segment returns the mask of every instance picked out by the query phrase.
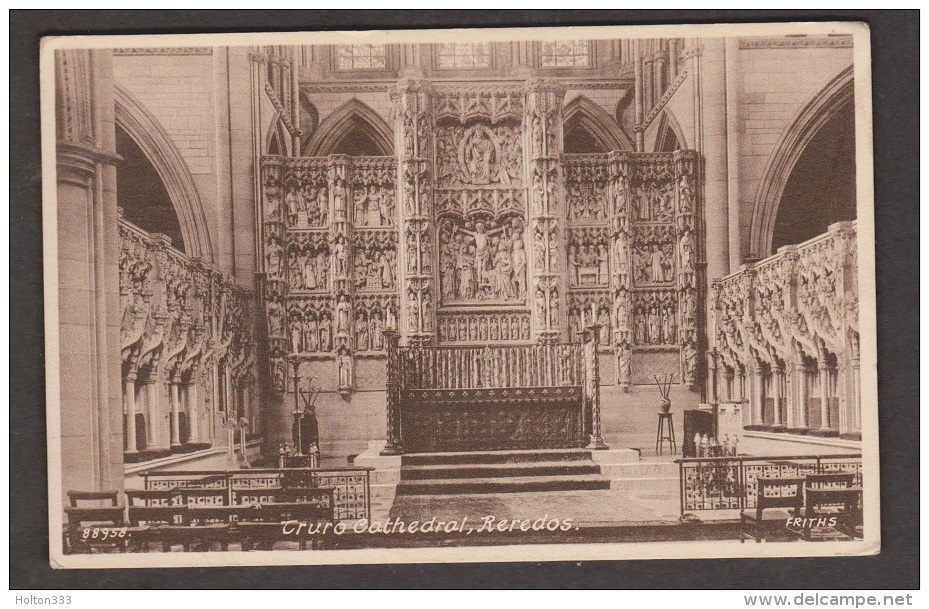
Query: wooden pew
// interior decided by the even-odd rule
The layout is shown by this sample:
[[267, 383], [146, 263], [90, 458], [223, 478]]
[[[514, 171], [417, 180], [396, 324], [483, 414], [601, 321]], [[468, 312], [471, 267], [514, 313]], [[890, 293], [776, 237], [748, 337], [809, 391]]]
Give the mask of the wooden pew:
[[65, 546], [70, 552], [81, 553], [90, 553], [92, 549], [104, 547], [124, 551], [126, 539], [124, 507], [118, 504], [118, 491], [67, 491], [70, 504], [64, 509], [67, 520], [65, 535]]

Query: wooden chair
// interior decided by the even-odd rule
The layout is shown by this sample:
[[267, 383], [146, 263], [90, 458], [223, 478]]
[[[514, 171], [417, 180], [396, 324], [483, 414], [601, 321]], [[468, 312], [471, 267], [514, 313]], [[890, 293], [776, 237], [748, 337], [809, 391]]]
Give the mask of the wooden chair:
[[173, 490], [126, 490], [128, 522], [134, 533], [129, 547], [134, 550], [148, 550], [150, 543], [160, 543], [163, 551], [169, 551], [171, 542], [163, 536], [163, 531], [166, 527], [177, 526], [185, 526], [189, 521], [187, 514], [187, 506], [181, 502], [181, 497]]
[[[861, 510], [862, 488], [854, 485], [856, 475], [852, 473], [832, 473], [828, 474], [811, 474], [806, 477], [805, 488], [805, 517], [809, 519], [836, 518], [835, 526], [820, 527], [833, 532], [833, 536], [826, 535], [829, 540], [838, 533], [838, 537], [853, 538], [862, 536], [862, 514]], [[806, 539], [812, 539], [812, 526], [806, 528]]]
[[[124, 508], [118, 503], [118, 491], [67, 491], [70, 505], [63, 508], [68, 520], [65, 529], [65, 546], [70, 552], [89, 553], [95, 548], [106, 548], [121, 551], [125, 549], [125, 534], [117, 530], [125, 527], [125, 517]], [[112, 537], [110, 533], [115, 533], [117, 537]]]
[[740, 515], [740, 541], [744, 543], [745, 539], [754, 539], [759, 543], [778, 532], [782, 534], [787, 531], [787, 522], [789, 518], [800, 516], [804, 499], [803, 493], [805, 478], [796, 477], [774, 478], [756, 478], [757, 488], [756, 508], [753, 513], [743, 510]]
[[[281, 494], [283, 498], [297, 500], [258, 504], [255, 510], [248, 514], [248, 519], [240, 519], [234, 527], [241, 536], [242, 550], [249, 550], [255, 547], [273, 549], [274, 543], [281, 541], [297, 541], [301, 550], [306, 550], [308, 540], [311, 548], [316, 549], [328, 538], [335, 523], [334, 510], [334, 499], [335, 489], [331, 487], [315, 487], [311, 489], [289, 489]], [[305, 528], [300, 529], [300, 533], [285, 533], [283, 522], [304, 523]]]

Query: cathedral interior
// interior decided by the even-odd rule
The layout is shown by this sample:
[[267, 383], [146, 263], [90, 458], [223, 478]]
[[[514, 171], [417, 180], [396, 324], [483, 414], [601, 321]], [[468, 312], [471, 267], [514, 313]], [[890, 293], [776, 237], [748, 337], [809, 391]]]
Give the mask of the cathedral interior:
[[858, 346], [854, 88], [851, 36], [486, 41], [395, 44], [125, 48], [57, 51], [55, 58], [62, 492], [133, 489], [151, 472], [272, 467], [292, 455], [309, 455], [313, 466], [343, 467], [411, 453], [610, 447], [654, 456], [656, 413], [666, 383], [678, 445], [688, 442], [683, 411], [709, 405], [727, 425], [727, 442], [740, 441], [739, 451], [860, 451], [861, 429]]

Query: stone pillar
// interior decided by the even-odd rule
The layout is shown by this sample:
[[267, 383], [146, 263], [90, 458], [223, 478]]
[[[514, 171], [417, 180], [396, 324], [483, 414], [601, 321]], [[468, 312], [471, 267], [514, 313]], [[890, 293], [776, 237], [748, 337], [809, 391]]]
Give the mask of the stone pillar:
[[797, 364], [795, 373], [797, 386], [797, 426], [803, 428], [807, 427], [809, 423], [808, 412], [809, 405], [808, 386], [809, 382], [808, 377], [808, 369], [801, 359]]
[[634, 106], [635, 128], [635, 152], [644, 152], [644, 129], [642, 125], [644, 121], [645, 109], [643, 76], [642, 43], [638, 40], [633, 41], [634, 69]]
[[858, 432], [861, 430], [860, 377], [860, 339], [858, 333], [852, 336], [850, 341], [851, 345], [851, 377], [849, 386], [850, 392], [849, 399], [847, 400], [848, 418], [849, 423], [848, 428], [848, 432]]
[[700, 89], [702, 119], [697, 148], [702, 155], [704, 161], [705, 241], [706, 247], [707, 279], [711, 281], [729, 274], [729, 206], [728, 145], [726, 94], [726, 68], [725, 39], [706, 38], [702, 40], [703, 48], [700, 60], [700, 77], [696, 84]]
[[825, 430], [831, 429], [830, 412], [829, 404], [832, 397], [832, 393], [831, 370], [828, 366], [825, 360], [825, 355], [824, 353], [819, 357], [818, 368], [821, 391], [820, 405], [821, 417], [821, 422], [820, 429]]
[[146, 392], [148, 415], [147, 420], [149, 428], [149, 448], [156, 450], [167, 450], [169, 446], [169, 440], [167, 431], [168, 423], [168, 418], [163, 405], [162, 396], [164, 385], [159, 380], [157, 371], [153, 370], [146, 384]]
[[433, 110], [430, 83], [419, 80], [400, 80], [393, 96], [396, 110], [396, 148], [398, 155], [399, 228], [400, 232], [399, 271], [403, 277], [400, 299], [400, 330], [407, 338], [408, 344], [429, 344], [435, 340], [436, 289], [433, 274], [435, 233], [432, 185], [434, 176], [432, 161]]
[[764, 425], [763, 411], [764, 385], [763, 369], [759, 362], [756, 362], [752, 377], [751, 405], [752, 411], [752, 420], [753, 424]]
[[179, 378], [174, 377], [170, 381], [169, 388], [170, 410], [170, 444], [172, 448], [180, 446], [179, 421], [180, 400], [179, 395]]
[[772, 390], [773, 392], [774, 426], [783, 426], [782, 408], [783, 402], [783, 390], [784, 372], [782, 367], [777, 363], [772, 366]]
[[131, 370], [126, 376], [124, 392], [124, 401], [126, 413], [126, 447], [125, 452], [128, 454], [134, 454], [138, 452], [137, 442], [136, 417], [135, 383], [137, 376], [135, 370]]
[[563, 191], [560, 159], [562, 144], [564, 90], [558, 83], [533, 78], [527, 83], [525, 131], [526, 135], [527, 172], [529, 176], [529, 217], [531, 272], [529, 296], [531, 304], [534, 337], [543, 342], [558, 342], [562, 332], [563, 321], [561, 311], [565, 310], [565, 290], [561, 283], [565, 275], [563, 228], [565, 224], [566, 209], [562, 203]]
[[725, 42], [725, 89], [727, 150], [726, 154], [728, 189], [727, 193], [728, 203], [728, 244], [729, 270], [736, 269], [742, 264], [740, 213], [741, 200], [740, 185], [740, 171], [739, 102], [741, 76], [740, 65], [739, 42], [738, 38], [727, 38]]
[[58, 267], [59, 312], [58, 319], [60, 381], [57, 396], [61, 405], [62, 494], [68, 490], [119, 490], [123, 483], [123, 408], [120, 331], [119, 258], [115, 164], [119, 159], [115, 153], [114, 91], [111, 50], [62, 50], [55, 53], [55, 92], [57, 177]]
[[199, 387], [198, 379], [199, 375], [198, 366], [194, 366], [191, 372], [191, 381], [186, 387], [186, 401], [189, 426], [189, 443], [201, 443], [200, 426]]

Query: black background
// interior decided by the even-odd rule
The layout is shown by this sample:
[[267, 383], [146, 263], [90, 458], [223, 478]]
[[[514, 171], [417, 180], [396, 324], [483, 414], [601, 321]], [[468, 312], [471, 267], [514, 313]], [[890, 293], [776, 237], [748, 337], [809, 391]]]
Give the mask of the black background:
[[[146, 588], [552, 588], [669, 588], [898, 589], [918, 587], [919, 512], [918, 311], [919, 11], [398, 11], [68, 11], [10, 11], [10, 161], [11, 358], [10, 445], [10, 587], [16, 589]], [[38, 50], [42, 35], [242, 32], [499, 26], [602, 25], [829, 20], [868, 22], [872, 33], [879, 386], [880, 409], [882, 550], [879, 556], [854, 558], [655, 561], [372, 566], [175, 569], [168, 576], [162, 569], [54, 571], [49, 567], [46, 456]]]

